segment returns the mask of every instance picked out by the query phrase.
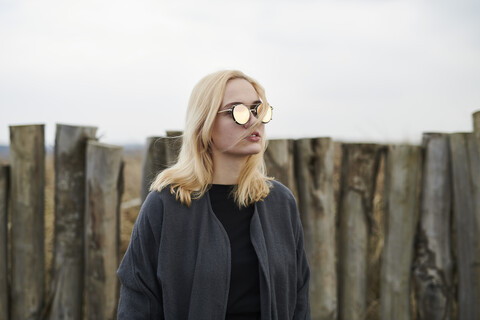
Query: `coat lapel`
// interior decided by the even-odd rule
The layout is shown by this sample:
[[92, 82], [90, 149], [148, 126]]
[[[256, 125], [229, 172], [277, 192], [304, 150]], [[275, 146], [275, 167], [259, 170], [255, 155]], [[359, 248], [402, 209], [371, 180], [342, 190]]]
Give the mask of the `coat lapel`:
[[262, 210], [256, 203], [254, 214], [252, 218], [250, 226], [251, 240], [259, 261], [260, 271], [260, 283], [261, 309], [262, 319], [271, 319], [272, 314], [271, 309], [271, 290], [270, 277], [269, 264], [267, 250], [262, 226], [260, 216]]

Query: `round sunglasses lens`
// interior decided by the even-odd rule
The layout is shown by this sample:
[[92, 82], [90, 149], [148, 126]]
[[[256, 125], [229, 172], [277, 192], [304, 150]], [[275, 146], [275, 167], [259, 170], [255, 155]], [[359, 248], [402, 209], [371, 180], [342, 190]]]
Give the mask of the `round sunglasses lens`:
[[249, 120], [251, 113], [249, 109], [245, 105], [241, 104], [237, 105], [236, 105], [233, 110], [233, 117], [236, 122], [241, 125], [242, 125], [246, 124]]
[[[268, 109], [265, 114], [263, 118], [262, 117], [262, 122], [264, 123], [268, 123], [272, 118], [272, 109], [269, 105]], [[264, 106], [265, 105], [261, 104], [258, 106], [257, 113], [260, 114], [261, 114], [263, 110], [262, 110]]]

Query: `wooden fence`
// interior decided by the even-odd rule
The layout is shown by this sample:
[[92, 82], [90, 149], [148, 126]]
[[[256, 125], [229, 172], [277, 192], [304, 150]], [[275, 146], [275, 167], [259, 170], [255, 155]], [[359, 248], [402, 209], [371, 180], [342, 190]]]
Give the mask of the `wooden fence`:
[[[474, 113], [474, 133], [425, 133], [422, 146], [337, 143], [328, 138], [318, 138], [291, 140], [271, 140], [265, 155], [268, 172], [289, 187], [296, 196], [305, 232], [305, 245], [311, 269], [311, 297], [312, 319], [466, 319], [480, 319], [480, 124], [480, 113]], [[122, 148], [95, 142], [96, 128], [58, 125], [55, 148], [55, 232], [51, 279], [46, 291], [44, 236], [44, 182], [45, 176], [43, 126], [11, 126], [10, 166], [0, 166], [0, 320], [41, 319], [114, 319], [119, 290], [116, 272], [119, 261], [119, 206], [124, 183], [122, 176]], [[166, 137], [148, 138], [143, 161], [142, 198], [146, 196], [149, 184], [157, 172], [175, 161], [181, 142], [180, 132], [170, 132]], [[7, 208], [11, 208], [11, 230], [7, 238]]]
[[[44, 125], [10, 126], [10, 166], [0, 166], [0, 320], [77, 319], [115, 319], [119, 291], [116, 270], [119, 263], [120, 221], [119, 213], [121, 194], [123, 189], [122, 170], [123, 156], [121, 147], [107, 145], [95, 141], [96, 128], [57, 125], [55, 145], [55, 214], [54, 249], [50, 284], [46, 286], [45, 262], [44, 207], [45, 163]], [[7, 237], [7, 208], [11, 208], [11, 237]]]

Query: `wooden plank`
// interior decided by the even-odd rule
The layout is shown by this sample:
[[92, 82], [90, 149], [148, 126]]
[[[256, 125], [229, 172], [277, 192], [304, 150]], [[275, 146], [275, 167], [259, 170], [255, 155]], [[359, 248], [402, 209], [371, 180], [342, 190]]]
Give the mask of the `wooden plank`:
[[478, 112], [473, 113], [472, 117], [473, 121], [473, 125], [474, 133], [476, 133], [478, 136], [480, 133], [480, 111], [476, 111]]
[[44, 125], [26, 125], [24, 126], [10, 126], [10, 148], [12, 216], [11, 220], [12, 260], [12, 286], [11, 291], [12, 299], [11, 310], [12, 320], [23, 320], [38, 319], [44, 303], [45, 285], [44, 221], [45, 154], [44, 137]]
[[120, 238], [119, 227], [120, 219], [119, 215], [122, 187], [122, 148], [93, 141], [89, 141], [87, 145], [86, 187], [87, 192], [86, 197], [85, 244], [85, 318], [90, 319], [115, 319], [118, 299], [119, 282], [116, 275], [119, 262], [119, 248]]
[[264, 157], [268, 175], [279, 181], [290, 189], [297, 200], [297, 189], [295, 177], [294, 158], [294, 140], [280, 139], [268, 140], [268, 146], [265, 152]]
[[181, 147], [182, 139], [180, 131], [171, 132], [167, 132], [168, 137], [151, 137], [147, 138], [146, 147], [142, 165], [142, 181], [141, 192], [142, 202], [144, 201], [149, 192], [150, 185], [159, 173], [176, 162]]
[[167, 166], [170, 166], [176, 163], [182, 146], [183, 138], [183, 132], [181, 131], [166, 131], [166, 135], [168, 139], [167, 142], [166, 162]]
[[143, 203], [148, 194], [151, 183], [153, 182], [158, 173], [162, 171], [167, 168], [166, 159], [167, 148], [166, 139], [162, 137], [149, 137], [147, 139], [145, 153], [143, 158], [142, 169], [142, 175], [141, 198]]
[[411, 318], [411, 305], [410, 301], [411, 291], [411, 272], [414, 240], [418, 217], [419, 196], [418, 191], [419, 178], [421, 173], [422, 151], [420, 146], [401, 145], [389, 146], [387, 157], [385, 172], [385, 236], [383, 252], [380, 291], [380, 319], [387, 319], [406, 320]]
[[55, 221], [54, 244], [54, 254], [52, 266], [52, 279], [49, 302], [51, 303], [49, 319], [82, 319], [82, 313], [84, 257], [84, 231], [85, 209], [85, 168], [87, 140], [95, 138], [97, 128], [63, 125], [57, 123], [55, 146]]
[[458, 319], [480, 319], [480, 314], [479, 302], [480, 300], [480, 241], [479, 237], [480, 227], [480, 207], [479, 203], [480, 199], [479, 153], [475, 134], [471, 133], [456, 133], [450, 135], [450, 148], [451, 152], [454, 208], [454, 214], [456, 226], [458, 293], [457, 301], [458, 305]]
[[339, 238], [339, 319], [351, 320], [360, 319], [365, 319], [366, 315], [367, 295], [367, 266], [369, 229], [373, 214], [373, 200], [382, 146], [373, 144], [344, 144], [343, 148], [341, 185], [339, 203], [339, 217], [340, 221]]
[[451, 320], [454, 294], [452, 277], [453, 269], [453, 262], [451, 254], [451, 232], [450, 223], [452, 206], [451, 195], [450, 156], [448, 135], [439, 133], [425, 133], [423, 137], [424, 157], [422, 180], [419, 223], [416, 240], [416, 255], [413, 267], [413, 273], [415, 282], [416, 300], [418, 319], [433, 320]]
[[8, 291], [9, 293], [8, 284], [8, 242], [8, 236], [7, 238], [8, 230], [7, 226], [8, 220], [8, 206], [9, 174], [9, 166], [0, 164], [0, 311], [0, 320], [8, 320], [10, 313]]
[[310, 289], [311, 309], [312, 319], [337, 319], [337, 277], [335, 259], [335, 209], [333, 171], [334, 163], [334, 146], [331, 138], [317, 138], [315, 139], [303, 139], [295, 141], [295, 169], [298, 185], [298, 203], [305, 234], [304, 239], [311, 272]]

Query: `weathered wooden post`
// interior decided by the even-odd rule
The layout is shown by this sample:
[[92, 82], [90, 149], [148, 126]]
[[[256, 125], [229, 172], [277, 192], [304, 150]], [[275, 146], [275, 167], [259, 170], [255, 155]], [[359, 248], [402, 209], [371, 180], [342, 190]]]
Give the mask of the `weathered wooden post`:
[[147, 144], [142, 166], [142, 179], [141, 194], [142, 200], [143, 202], [148, 194], [150, 185], [158, 174], [159, 173], [168, 167], [174, 164], [176, 160], [180, 150], [182, 142], [181, 131], [167, 131], [167, 137], [151, 137], [147, 138]]
[[452, 305], [454, 297], [452, 285], [452, 275], [453, 263], [451, 255], [451, 235], [450, 221], [452, 208], [451, 197], [450, 155], [448, 135], [439, 133], [427, 133], [423, 134], [424, 157], [419, 222], [416, 240], [416, 256], [413, 269], [418, 315], [419, 319], [432, 320], [451, 320]]
[[472, 117], [473, 123], [474, 133], [478, 135], [480, 134], [480, 111], [477, 111], [473, 113]]
[[401, 145], [389, 146], [387, 157], [385, 172], [385, 236], [383, 252], [380, 291], [380, 319], [386, 319], [405, 320], [410, 319], [411, 314], [410, 297], [411, 270], [413, 257], [413, 247], [418, 217], [418, 188], [422, 159], [422, 150], [420, 146]]
[[24, 126], [10, 126], [10, 140], [11, 190], [12, 213], [11, 217], [12, 263], [12, 284], [11, 293], [12, 297], [11, 312], [12, 320], [23, 320], [38, 319], [44, 304], [45, 268], [44, 235], [44, 200], [45, 166], [44, 125], [26, 125]]
[[273, 177], [289, 188], [298, 200], [294, 168], [294, 140], [282, 139], [284, 140], [269, 140], [267, 148], [264, 155], [268, 175]]
[[87, 139], [95, 139], [96, 127], [81, 127], [57, 124], [55, 147], [55, 217], [54, 254], [52, 266], [52, 279], [50, 296], [51, 302], [49, 319], [82, 319], [82, 309], [84, 258], [85, 184], [85, 164]]
[[168, 167], [165, 159], [167, 151], [167, 147], [166, 138], [162, 137], [148, 137], [147, 140], [145, 152], [143, 159], [142, 168], [142, 180], [141, 193], [142, 203], [148, 195], [151, 183], [153, 182], [158, 173]]
[[116, 275], [116, 271], [119, 263], [120, 219], [119, 213], [122, 188], [122, 171], [123, 167], [122, 148], [93, 141], [89, 141], [87, 145], [86, 172], [86, 194], [85, 247], [85, 289], [84, 293], [85, 309], [85, 319], [115, 319], [118, 298], [119, 282]]
[[298, 188], [298, 203], [305, 234], [305, 245], [311, 270], [310, 293], [312, 319], [337, 319], [337, 282], [335, 262], [335, 208], [333, 176], [334, 159], [333, 155], [334, 147], [331, 138], [316, 138], [314, 139], [302, 139], [295, 141], [295, 170]]
[[479, 174], [480, 167], [478, 141], [474, 133], [455, 133], [450, 135], [450, 147], [452, 168], [454, 215], [456, 224], [457, 264], [458, 282], [458, 295], [457, 299], [458, 307], [458, 319], [480, 319], [480, 240], [479, 236], [480, 228], [480, 172]]
[[181, 131], [166, 131], [167, 139], [167, 145], [165, 161], [167, 167], [169, 167], [173, 165], [177, 162], [180, 151], [182, 146], [183, 140], [183, 132]]
[[0, 165], [0, 311], [0, 320], [8, 320], [10, 311], [9, 312], [8, 281], [8, 248], [7, 240], [8, 203], [9, 173], [9, 165]]
[[[476, 265], [475, 272], [476, 280], [474, 284], [475, 286], [475, 295], [479, 302], [480, 300], [480, 180], [480, 137], [480, 111], [476, 111], [472, 116], [473, 120], [474, 134], [476, 142], [476, 146], [477, 158], [472, 160], [471, 164], [474, 181], [474, 189], [475, 193], [474, 197], [475, 201], [475, 230], [474, 234], [475, 236], [474, 241], [476, 249], [475, 253], [474, 264]], [[480, 307], [477, 303], [476, 312], [476, 317], [480, 318]], [[473, 161], [477, 160], [477, 162]]]
[[367, 267], [369, 230], [373, 214], [373, 200], [381, 153], [383, 147], [375, 144], [343, 144], [339, 205], [339, 218], [340, 222], [339, 249], [339, 319], [346, 320], [365, 319], [367, 308]]

